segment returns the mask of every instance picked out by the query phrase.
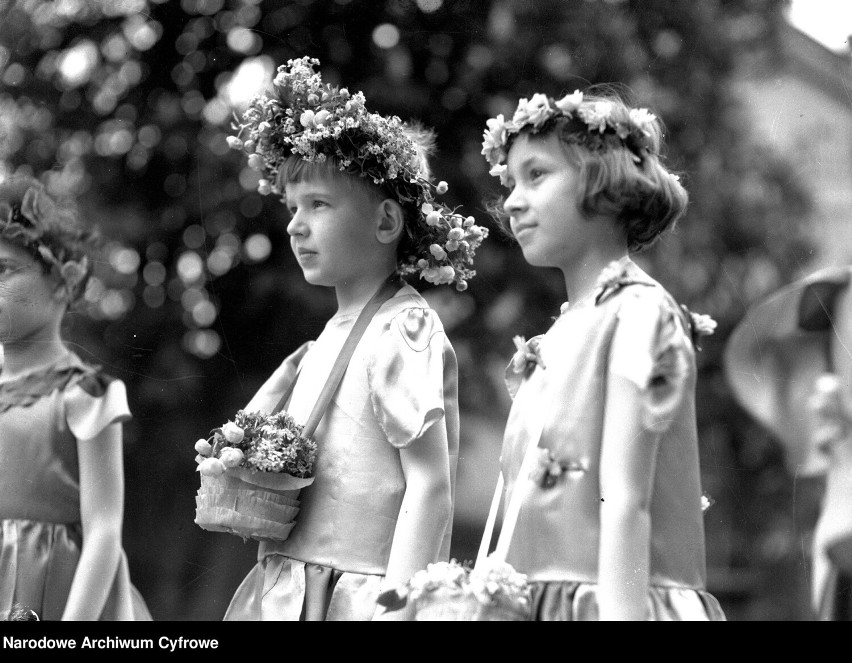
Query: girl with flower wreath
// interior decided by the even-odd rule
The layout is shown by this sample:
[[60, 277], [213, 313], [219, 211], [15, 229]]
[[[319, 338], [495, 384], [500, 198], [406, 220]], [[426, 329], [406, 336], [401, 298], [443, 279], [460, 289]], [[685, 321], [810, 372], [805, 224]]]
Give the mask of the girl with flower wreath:
[[434, 199], [446, 191], [446, 183], [432, 185], [428, 157], [432, 144], [432, 132], [366, 110], [364, 95], [322, 83], [316, 58], [292, 59], [278, 69], [272, 93], [252, 100], [229, 143], [247, 155], [248, 165], [262, 173], [258, 191], [278, 196], [287, 209], [291, 248], [308, 284], [334, 288], [338, 309], [317, 339], [301, 346], [284, 361], [244, 409], [269, 413], [289, 389], [293, 390], [282, 406], [297, 422], [305, 423], [360, 313], [373, 301], [373, 294], [386, 289], [389, 294], [367, 325], [313, 437], [317, 446], [313, 483], [300, 491], [300, 510], [292, 530], [284, 542], [260, 541], [257, 562], [234, 594], [224, 620], [333, 620], [412, 619], [412, 609], [386, 613], [375, 601], [382, 590], [403, 583], [429, 563], [448, 559], [459, 429], [456, 356], [437, 314], [401, 275], [414, 274], [436, 285], [445, 284], [464, 290], [473, 274], [471, 258], [488, 231]]
[[532, 586], [532, 619], [538, 621], [597, 620], [724, 620], [719, 602], [706, 590], [705, 549], [695, 410], [696, 340], [716, 327], [711, 318], [690, 313], [630, 258], [650, 245], [686, 211], [688, 192], [662, 162], [662, 122], [644, 108], [631, 108], [609, 87], [597, 95], [576, 91], [558, 100], [540, 93], [520, 100], [512, 118], [488, 119], [482, 152], [508, 192], [494, 211], [509, 227], [529, 264], [561, 270], [568, 296], [551, 328], [528, 342], [516, 336], [518, 351], [507, 369], [506, 382], [513, 400], [505, 430], [501, 458], [506, 504], [517, 491], [523, 491], [505, 561], [527, 576]]
[[87, 254], [95, 233], [81, 226], [71, 209], [53, 200], [36, 178], [17, 176], [0, 183], [0, 342], [4, 348], [0, 373], [0, 614], [16, 620], [21, 610], [42, 620], [152, 620], [144, 601], [130, 580], [127, 559], [121, 543], [124, 499], [122, 423], [130, 418], [124, 383], [83, 360], [62, 340], [61, 323], [69, 307], [81, 296], [90, 272]]

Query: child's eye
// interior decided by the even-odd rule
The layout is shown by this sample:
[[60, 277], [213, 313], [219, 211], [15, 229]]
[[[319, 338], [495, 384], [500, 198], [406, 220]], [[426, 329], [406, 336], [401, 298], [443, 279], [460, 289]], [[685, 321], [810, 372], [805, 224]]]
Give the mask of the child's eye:
[[530, 170], [529, 174], [530, 180], [535, 180], [544, 175], [544, 171], [540, 169], [536, 168]]
[[313, 203], [313, 207], [316, 208], [326, 206], [326, 202], [319, 200], [314, 200]]

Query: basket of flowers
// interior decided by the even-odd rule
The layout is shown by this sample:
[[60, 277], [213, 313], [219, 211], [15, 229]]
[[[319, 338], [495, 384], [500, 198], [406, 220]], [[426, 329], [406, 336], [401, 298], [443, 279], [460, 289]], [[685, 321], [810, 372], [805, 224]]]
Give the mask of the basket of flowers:
[[317, 448], [315, 442], [303, 434], [303, 427], [284, 411], [270, 414], [240, 410], [232, 420], [213, 430], [207, 439], [199, 439], [195, 446], [201, 484], [196, 496], [196, 512], [195, 523], [205, 530], [231, 533], [246, 539], [281, 541], [286, 539], [294, 525], [300, 504], [298, 498], [300, 490], [314, 481], [313, 471]]
[[403, 588], [384, 592], [379, 598], [379, 603], [389, 610], [399, 609], [409, 601], [415, 605], [415, 621], [528, 621], [530, 617], [530, 590], [526, 575], [517, 572], [510, 564], [489, 556], [483, 562], [472, 568], [455, 560], [428, 564], [426, 569], [417, 571]]

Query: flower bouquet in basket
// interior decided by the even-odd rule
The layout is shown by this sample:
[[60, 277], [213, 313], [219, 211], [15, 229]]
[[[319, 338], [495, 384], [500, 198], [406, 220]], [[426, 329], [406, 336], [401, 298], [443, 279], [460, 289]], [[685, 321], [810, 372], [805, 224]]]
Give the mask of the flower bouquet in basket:
[[196, 441], [198, 470], [201, 476], [201, 484], [196, 497], [196, 524], [206, 530], [233, 533], [245, 539], [283, 541], [289, 536], [299, 509], [298, 495], [302, 488], [314, 482], [313, 470], [317, 448], [315, 442], [302, 435], [303, 429], [287, 412], [268, 414], [239, 410], [232, 421], [211, 431], [210, 437]]
[[425, 570], [420, 570], [400, 589], [389, 590], [381, 594], [377, 602], [388, 610], [395, 610], [402, 607], [410, 600], [415, 604], [415, 620], [420, 621], [528, 621], [530, 617], [530, 590], [526, 575], [516, 572], [510, 564], [489, 557], [472, 569], [467, 563], [461, 564], [455, 560], [428, 564]]

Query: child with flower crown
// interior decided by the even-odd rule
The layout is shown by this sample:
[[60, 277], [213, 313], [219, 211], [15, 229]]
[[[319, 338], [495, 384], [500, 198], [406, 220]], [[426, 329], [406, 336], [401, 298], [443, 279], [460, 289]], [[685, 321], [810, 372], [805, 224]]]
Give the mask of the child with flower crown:
[[121, 544], [124, 497], [122, 423], [130, 418], [124, 383], [85, 362], [64, 343], [60, 326], [68, 308], [81, 296], [90, 272], [87, 253], [95, 234], [80, 226], [71, 209], [51, 199], [39, 181], [28, 177], [14, 177], [0, 183], [0, 342], [4, 348], [0, 375], [0, 613], [17, 620], [22, 606], [40, 620], [151, 620], [151, 616], [141, 596], [130, 581], [127, 558]]
[[709, 317], [691, 314], [630, 258], [650, 245], [685, 212], [687, 192], [661, 161], [662, 123], [644, 108], [630, 108], [618, 95], [605, 91], [597, 96], [577, 91], [557, 100], [541, 93], [520, 101], [511, 120], [501, 116], [487, 121], [482, 152], [508, 192], [497, 210], [499, 220], [506, 219], [529, 264], [561, 270], [568, 297], [549, 331], [528, 341], [516, 336], [518, 351], [507, 369], [506, 382], [513, 400], [505, 430], [501, 458], [506, 503], [518, 491], [523, 491], [506, 560], [531, 581], [533, 620], [724, 620], [719, 602], [706, 591], [704, 534], [695, 411], [696, 340], [716, 326]]
[[257, 563], [236, 591], [224, 620], [329, 620], [411, 619], [411, 611], [385, 612], [375, 603], [380, 591], [403, 582], [431, 562], [448, 559], [459, 429], [456, 355], [435, 312], [415, 289], [401, 280], [400, 275], [416, 274], [432, 283], [467, 288], [474, 252], [488, 232], [435, 200], [433, 192], [444, 193], [446, 184], [432, 185], [427, 158], [432, 140], [430, 132], [403, 123], [400, 119], [367, 112], [364, 95], [322, 83], [316, 58], [290, 60], [278, 69], [273, 94], [253, 99], [229, 144], [247, 153], [249, 165], [263, 173], [258, 191], [279, 196], [290, 214], [287, 226], [293, 252], [308, 284], [334, 288], [338, 309], [317, 339], [301, 346], [281, 364], [244, 409], [269, 412], [288, 389], [293, 389], [283, 408], [301, 424], [308, 417], [356, 320], [376, 293], [387, 290], [389, 295], [369, 322], [313, 436], [317, 446], [313, 483], [300, 491], [300, 512], [288, 537], [282, 542], [260, 542]]

